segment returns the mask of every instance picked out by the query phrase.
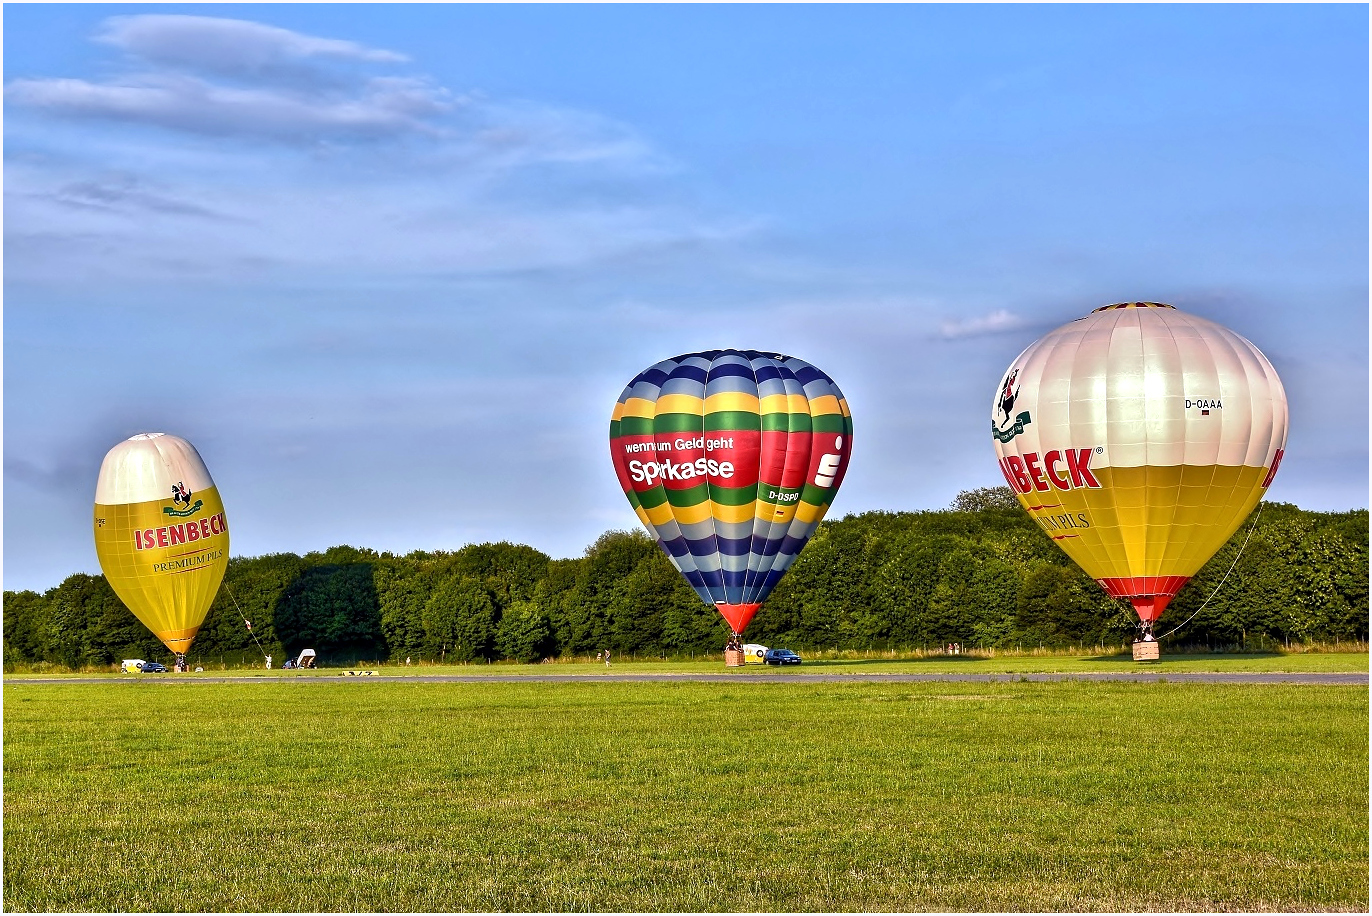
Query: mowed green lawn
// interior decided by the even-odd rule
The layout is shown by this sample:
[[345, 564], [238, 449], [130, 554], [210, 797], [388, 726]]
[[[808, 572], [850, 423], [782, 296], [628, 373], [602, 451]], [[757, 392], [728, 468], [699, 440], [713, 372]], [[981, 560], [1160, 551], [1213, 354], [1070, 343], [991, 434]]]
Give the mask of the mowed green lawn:
[[24, 684], [10, 679], [4, 687], [4, 908], [11, 910], [520, 910], [1364, 910], [1368, 907], [1368, 688], [1100, 683], [522, 683], [418, 684], [367, 679], [349, 682]]
[[[1215, 672], [1232, 673], [1276, 672], [1291, 673], [1369, 673], [1369, 654], [1365, 651], [1164, 654], [1161, 662], [1135, 662], [1129, 653], [1108, 655], [1066, 652], [1035, 654], [1029, 653], [904, 656], [877, 651], [865, 654], [846, 651], [840, 658], [806, 654], [803, 665], [785, 668], [755, 664], [733, 669], [725, 668], [722, 655], [691, 660], [635, 659], [628, 655], [615, 654], [610, 667], [588, 658], [560, 659], [551, 664], [481, 663], [454, 665], [360, 662], [348, 667], [375, 671], [380, 676], [411, 675], [513, 675], [726, 674], [743, 677], [759, 674], [1028, 674], [1032, 673], [1097, 674], [1125, 672], [1151, 674]], [[120, 677], [112, 671], [75, 673], [44, 670], [6, 674], [7, 683], [32, 677], [82, 679]], [[166, 675], [177, 678], [268, 675], [259, 664], [256, 668], [209, 668], [201, 674]], [[345, 669], [337, 666], [286, 672], [277, 666], [269, 674], [290, 677], [339, 676]]]

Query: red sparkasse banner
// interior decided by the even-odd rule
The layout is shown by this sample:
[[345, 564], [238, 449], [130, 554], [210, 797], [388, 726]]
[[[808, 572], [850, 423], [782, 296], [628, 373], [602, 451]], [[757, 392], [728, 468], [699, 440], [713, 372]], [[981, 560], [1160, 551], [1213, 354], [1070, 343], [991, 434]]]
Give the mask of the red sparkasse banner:
[[620, 436], [612, 444], [615, 468], [622, 487], [641, 493], [659, 484], [674, 490], [687, 489], [708, 481], [713, 486], [732, 487], [757, 485], [758, 431], [749, 430], [737, 432], [665, 434]]

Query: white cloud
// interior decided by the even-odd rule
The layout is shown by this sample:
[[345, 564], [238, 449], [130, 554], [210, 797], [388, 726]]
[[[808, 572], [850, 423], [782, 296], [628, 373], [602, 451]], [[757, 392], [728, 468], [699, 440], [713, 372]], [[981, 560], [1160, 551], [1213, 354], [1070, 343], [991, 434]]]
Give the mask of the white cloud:
[[646, 142], [628, 126], [590, 112], [556, 108], [529, 102], [482, 102], [473, 106], [473, 113], [481, 122], [470, 138], [483, 156], [498, 160], [506, 167], [536, 163], [583, 164], [611, 161], [664, 165], [663, 159], [654, 153]]
[[370, 72], [375, 66], [405, 63], [404, 55], [343, 40], [316, 37], [248, 21], [193, 16], [143, 15], [107, 19], [97, 40], [126, 52], [128, 71], [101, 81], [66, 78], [34, 78], [11, 81], [5, 89], [8, 103], [77, 121], [90, 120], [156, 127], [193, 134], [295, 143], [379, 138], [436, 132], [435, 120], [459, 107], [462, 100], [426, 78]]
[[735, 235], [740, 221], [705, 218], [667, 192], [661, 180], [673, 165], [630, 126], [593, 112], [472, 94], [461, 96], [420, 75], [371, 71], [405, 60], [400, 54], [248, 22], [189, 16], [133, 16], [108, 20], [98, 39], [129, 54], [139, 70], [103, 79], [27, 78], [7, 84], [6, 245], [25, 254], [9, 266], [15, 279], [68, 283], [101, 277], [218, 276], [292, 268], [383, 274], [511, 271], [572, 266]]
[[407, 56], [388, 50], [369, 48], [352, 41], [315, 37], [251, 21], [200, 16], [151, 14], [113, 17], [107, 20], [96, 40], [114, 46], [151, 63], [235, 76], [266, 77], [297, 72], [302, 63], [321, 59], [394, 64], [408, 61]]
[[403, 159], [383, 172], [359, 176], [351, 165], [308, 159], [290, 163], [247, 162], [211, 173], [129, 168], [94, 172], [48, 163], [12, 162], [6, 172], [6, 244], [16, 256], [7, 265], [10, 279], [65, 284], [107, 279], [262, 276], [263, 272], [332, 274], [341, 269], [356, 277], [451, 275], [575, 268], [610, 260], [620, 263], [648, 252], [714, 244], [744, 231], [684, 208], [653, 200], [560, 199], [555, 188], [539, 195], [506, 197], [497, 181], [484, 171], [439, 166], [403, 171], [413, 160]]
[[342, 97], [297, 94], [269, 88], [242, 88], [217, 85], [190, 76], [147, 75], [117, 83], [94, 83], [77, 79], [32, 79], [12, 81], [5, 94], [9, 103], [41, 109], [51, 114], [143, 124], [199, 134], [297, 142], [334, 138], [361, 138], [434, 131], [425, 119], [451, 109], [455, 103], [448, 92], [417, 79], [381, 78], [368, 81], [358, 93]]
[[985, 315], [962, 319], [946, 319], [940, 323], [940, 336], [947, 340], [990, 335], [1021, 329], [1027, 326], [1027, 321], [1005, 309], [996, 309]]

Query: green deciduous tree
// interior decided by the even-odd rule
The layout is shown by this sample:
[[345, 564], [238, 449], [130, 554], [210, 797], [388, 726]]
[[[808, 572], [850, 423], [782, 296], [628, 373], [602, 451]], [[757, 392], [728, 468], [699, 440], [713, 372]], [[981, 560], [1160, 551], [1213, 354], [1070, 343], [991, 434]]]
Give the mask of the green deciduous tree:
[[35, 592], [26, 590], [17, 592], [5, 592], [1, 616], [3, 620], [3, 657], [6, 662], [38, 662], [49, 660], [49, 627], [51, 614], [46, 598]]
[[551, 651], [551, 631], [546, 617], [538, 604], [530, 600], [515, 602], [505, 609], [498, 626], [496, 642], [501, 657], [527, 663], [539, 661]]
[[[605, 647], [628, 653], [719, 651], [729, 632], [715, 608], [699, 599], [651, 538], [640, 531], [609, 531], [577, 558], [553, 560], [531, 547], [506, 543], [471, 545], [455, 552], [417, 551], [402, 557], [344, 545], [319, 552], [234, 559], [189, 656], [191, 660], [252, 655], [315, 648], [323, 661], [413, 656], [460, 661], [592, 653]], [[825, 521], [759, 612], [745, 635], [749, 641], [811, 649], [938, 645], [954, 641], [981, 647], [1127, 642], [1136, 627], [1128, 603], [1111, 600], [998, 488], [960, 493], [951, 511], [871, 512]], [[1279, 503], [1263, 505], [1173, 600], [1158, 625], [1162, 633], [1179, 626], [1175, 642], [1235, 644], [1246, 639], [1366, 640], [1368, 636], [1368, 512], [1318, 513]], [[101, 576], [77, 574], [44, 593], [4, 593], [4, 656], [6, 664], [46, 662], [74, 667], [111, 664], [123, 657], [170, 659], [170, 654], [124, 607]]]
[[328, 564], [308, 568], [285, 589], [278, 600], [273, 617], [274, 633], [289, 654], [293, 654], [304, 648], [315, 648], [321, 657], [386, 658], [387, 651], [382, 640], [379, 609], [372, 573], [372, 564], [367, 562], [351, 562], [343, 565]]
[[498, 618], [496, 606], [481, 581], [472, 577], [450, 578], [441, 581], [435, 588], [425, 605], [422, 617], [425, 634], [425, 652], [428, 657], [442, 660], [464, 662], [494, 658]]

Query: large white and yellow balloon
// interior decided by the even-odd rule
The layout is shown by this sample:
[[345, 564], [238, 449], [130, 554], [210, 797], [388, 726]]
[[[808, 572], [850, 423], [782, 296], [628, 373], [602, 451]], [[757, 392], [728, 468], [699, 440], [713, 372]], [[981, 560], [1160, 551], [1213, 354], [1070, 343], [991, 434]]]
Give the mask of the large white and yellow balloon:
[[95, 494], [94, 533], [98, 559], [107, 580], [122, 602], [174, 653], [184, 654], [191, 645], [221, 584], [229, 560], [229, 536], [223, 504], [207, 469], [194, 447], [185, 439], [162, 433], [138, 434], [112, 448], [102, 462]]
[[992, 409], [992, 432], [1002, 471], [1024, 507], [1054, 541], [1112, 596], [1132, 601], [1146, 634], [1174, 595], [1232, 535], [1264, 495], [1283, 457], [1289, 415], [1283, 386], [1270, 362], [1252, 343], [1227, 328], [1160, 303], [1136, 302], [1106, 306], [1051, 332], [1027, 348], [1012, 363], [1001, 380]]

